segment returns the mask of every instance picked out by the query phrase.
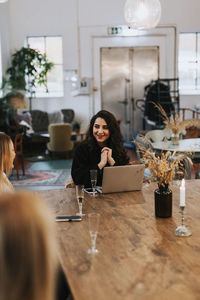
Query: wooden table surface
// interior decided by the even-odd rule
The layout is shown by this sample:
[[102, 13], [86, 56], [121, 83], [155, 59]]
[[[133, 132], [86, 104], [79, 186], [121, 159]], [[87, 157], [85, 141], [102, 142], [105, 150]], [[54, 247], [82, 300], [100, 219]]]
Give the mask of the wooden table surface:
[[[90, 247], [90, 241], [87, 214], [81, 222], [70, 222], [57, 223], [58, 235], [60, 247], [59, 253], [61, 262], [75, 300], [79, 300], [158, 299], [200, 299], [200, 180], [186, 181], [186, 210], [185, 223], [192, 233], [191, 237], [175, 237], [173, 232], [180, 223], [179, 204], [179, 187], [174, 184], [170, 186], [173, 192], [173, 217], [165, 219], [154, 218], [154, 191], [157, 185], [153, 183], [145, 188], [140, 192], [134, 192], [100, 195], [94, 198], [86, 194], [82, 211], [86, 213], [97, 212], [101, 214], [99, 233], [97, 239], [97, 247], [100, 253], [96, 255], [90, 255], [86, 252]], [[74, 215], [79, 210], [76, 202], [74, 188], [66, 190], [44, 191], [40, 192], [52, 207], [57, 215], [62, 214]]]

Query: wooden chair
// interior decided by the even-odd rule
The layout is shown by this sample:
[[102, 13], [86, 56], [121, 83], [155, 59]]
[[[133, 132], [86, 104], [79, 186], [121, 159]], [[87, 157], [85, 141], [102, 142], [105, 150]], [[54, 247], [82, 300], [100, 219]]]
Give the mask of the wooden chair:
[[196, 111], [198, 110], [187, 108], [180, 108], [179, 111], [180, 118], [183, 120], [187, 119], [196, 118], [196, 119], [200, 118], [200, 112]]
[[14, 146], [14, 147], [16, 155], [14, 164], [16, 172], [17, 178], [18, 180], [19, 178], [19, 162], [21, 162], [21, 166], [23, 173], [24, 176], [25, 174], [24, 160], [23, 149], [23, 133], [22, 133], [15, 135]]
[[[181, 120], [194, 119], [200, 119], [200, 112], [194, 109], [186, 108], [180, 108], [179, 111], [179, 115]], [[199, 138], [200, 136], [200, 129], [196, 127], [192, 126], [194, 127], [187, 128], [186, 131], [186, 135], [184, 135], [184, 138]]]

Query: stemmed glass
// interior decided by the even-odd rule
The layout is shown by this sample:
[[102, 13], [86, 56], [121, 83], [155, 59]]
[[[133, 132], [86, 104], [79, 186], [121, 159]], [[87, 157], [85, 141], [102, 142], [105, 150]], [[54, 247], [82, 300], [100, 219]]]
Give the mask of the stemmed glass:
[[88, 252], [89, 254], [94, 253], [94, 254], [98, 253], [98, 250], [96, 248], [96, 240], [98, 232], [99, 224], [100, 214], [96, 213], [90, 213], [89, 215], [88, 213], [89, 227], [89, 231], [91, 239], [91, 249], [88, 250]]
[[92, 169], [91, 171], [90, 169], [90, 177], [91, 181], [92, 189], [93, 196], [95, 196], [95, 192], [97, 180], [97, 170], [96, 169]]
[[76, 196], [79, 207], [79, 212], [75, 214], [82, 217], [86, 214], [84, 214], [82, 212], [82, 207], [84, 196], [84, 185], [76, 185]]

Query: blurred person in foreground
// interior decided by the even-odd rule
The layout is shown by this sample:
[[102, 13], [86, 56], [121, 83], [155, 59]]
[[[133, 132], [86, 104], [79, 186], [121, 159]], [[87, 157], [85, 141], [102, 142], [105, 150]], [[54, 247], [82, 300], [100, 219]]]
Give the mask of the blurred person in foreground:
[[[9, 203], [12, 201], [12, 196], [15, 200], [17, 195], [14, 195], [14, 189], [8, 178], [11, 171], [14, 166], [13, 164], [15, 156], [14, 146], [12, 141], [10, 137], [4, 133], [0, 131], [0, 196], [3, 193], [12, 193], [12, 195], [8, 195]], [[59, 266], [56, 273], [56, 300], [65, 300], [68, 295], [70, 295], [70, 290], [61, 266]], [[32, 226], [36, 220], [32, 216], [32, 212], [31, 210], [32, 204], [28, 203], [31, 202], [27, 200], [27, 204], [25, 198], [30, 196], [31, 199], [34, 199], [33, 195], [26, 194], [26, 196], [24, 195], [21, 200], [24, 206], [24, 214], [27, 208], [27, 217], [29, 215], [30, 220], [26, 218], [28, 222], [26, 225], [30, 227], [30, 236], [33, 227], [29, 226], [32, 219]], [[13, 200], [13, 204], [9, 206], [8, 211], [10, 208], [10, 213], [13, 212], [13, 219], [14, 217], [14, 212], [15, 214], [14, 205], [18, 206], [17, 205], [16, 201]], [[10, 299], [14, 300], [19, 298], [2, 298], [1, 295], [1, 278], [0, 281], [0, 300], [6, 300]], [[15, 223], [19, 219], [17, 213], [21, 206], [16, 209], [16, 218], [12, 220]], [[22, 223], [18, 223], [23, 229], [23, 220], [25, 223], [25, 214], [22, 218]], [[0, 247], [2, 247], [1, 228], [0, 229]], [[37, 244], [35, 239], [35, 244], [34, 246], [37, 250]], [[45, 218], [45, 213], [40, 216]], [[24, 240], [24, 246], [26, 250], [26, 244]], [[31, 299], [42, 299], [40, 298], [28, 298]], [[19, 234], [21, 233], [16, 231], [15, 234]], [[32, 256], [29, 254], [30, 261]], [[43, 299], [55, 299], [55, 298], [49, 298]], [[38, 269], [39, 274], [41, 269]], [[43, 205], [45, 212], [45, 205]], [[38, 238], [38, 245], [40, 241]], [[19, 213], [23, 213], [21, 210]], [[28, 232], [26, 232], [26, 233], [28, 237]], [[27, 299], [25, 298], [20, 298], [22, 299]], [[25, 241], [26, 239], [24, 234]], [[43, 222], [45, 223], [45, 219]], [[43, 260], [41, 257], [41, 261]], [[1, 268], [2, 266], [0, 262]], [[1, 216], [2, 211], [0, 215]], [[1, 249], [0, 252], [1, 255]]]
[[23, 191], [25, 192], [3, 193], [0, 196], [0, 300], [55, 300], [55, 281], [57, 266], [57, 253], [54, 229], [54, 220], [49, 208], [45, 204], [42, 199], [38, 198], [38, 195]]
[[15, 157], [15, 152], [13, 143], [10, 137], [4, 133], [2, 132], [0, 132], [0, 192], [5, 192], [14, 191], [14, 189], [8, 178], [8, 176], [10, 175], [12, 168], [13, 170], [14, 165], [13, 165]]

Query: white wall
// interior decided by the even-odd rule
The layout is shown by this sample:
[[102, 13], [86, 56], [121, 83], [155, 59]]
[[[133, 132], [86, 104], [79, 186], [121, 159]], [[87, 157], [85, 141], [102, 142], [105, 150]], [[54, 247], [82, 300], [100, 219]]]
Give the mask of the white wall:
[[9, 16], [9, 10], [8, 3], [0, 3], [0, 36], [1, 46], [0, 44], [1, 49], [0, 49], [2, 56], [2, 64], [3, 74], [7, 68], [9, 62], [10, 54], [10, 35]]
[[[64, 57], [64, 69], [78, 69], [82, 73], [82, 61], [79, 67], [79, 51], [82, 56], [82, 60], [86, 59], [91, 61], [92, 57], [88, 54], [83, 56], [84, 48], [88, 46], [88, 41], [83, 41], [79, 50], [79, 44], [81, 37], [78, 32], [87, 27], [92, 29], [102, 26], [105, 28], [112, 25], [125, 25], [123, 13], [123, 7], [125, 0], [51, 0], [8, 0], [8, 4], [0, 4], [0, 27], [2, 45], [4, 68], [8, 61], [8, 50], [10, 46], [12, 51], [18, 49], [24, 45], [24, 41], [27, 35], [63, 35]], [[160, 0], [162, 8], [162, 15], [160, 24], [177, 24], [178, 31], [187, 31], [200, 30], [200, 17], [199, 19], [200, 4], [200, 0]], [[54, 99], [33, 99], [33, 109], [38, 108], [44, 110], [51, 111], [63, 108], [73, 108], [79, 117], [84, 119], [86, 125], [91, 114], [91, 107], [92, 97], [83, 96], [79, 97], [72, 97], [70, 93], [69, 84], [65, 81], [65, 93], [64, 98]], [[185, 96], [181, 98], [181, 105], [185, 106], [189, 106], [190, 96]], [[192, 96], [192, 103], [198, 102], [198, 97]], [[11, 37], [9, 37], [9, 25]], [[8, 16], [8, 8], [9, 10], [9, 19]], [[86, 74], [81, 73], [84, 77]]]
[[[78, 59], [77, 36], [77, 6], [76, 0], [56, 0], [58, 1], [50, 0], [9, 0], [9, 16], [11, 31], [11, 51], [21, 48], [24, 44], [26, 36], [60, 35], [63, 36], [63, 47], [64, 69], [78, 69]], [[76, 102], [71, 96], [66, 83], [64, 88], [65, 94], [64, 98], [53, 98], [33, 99], [33, 109], [39, 108], [42, 110], [53, 111], [62, 108], [76, 108]]]

